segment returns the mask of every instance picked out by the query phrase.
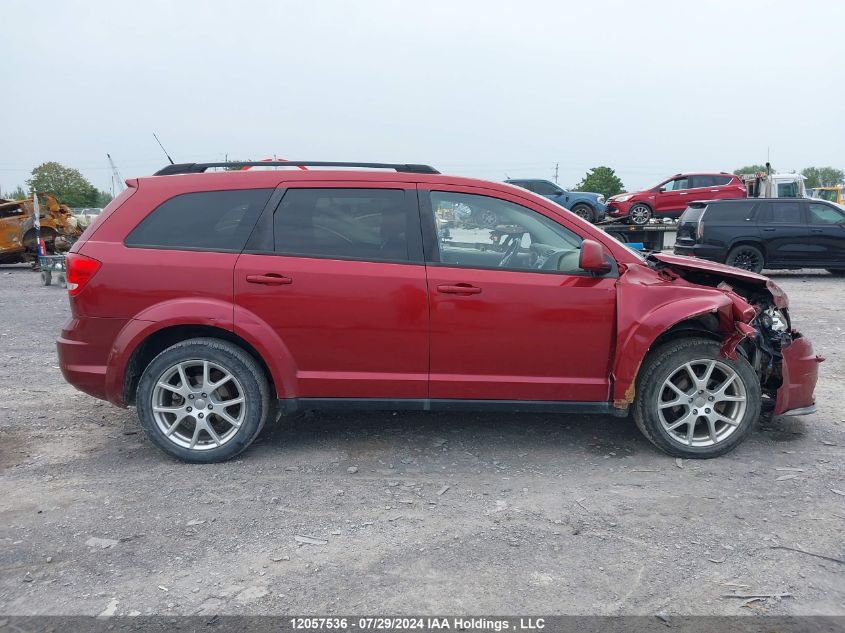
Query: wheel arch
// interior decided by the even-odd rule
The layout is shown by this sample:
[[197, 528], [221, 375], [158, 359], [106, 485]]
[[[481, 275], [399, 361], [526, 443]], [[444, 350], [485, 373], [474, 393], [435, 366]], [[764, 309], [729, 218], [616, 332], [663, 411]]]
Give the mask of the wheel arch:
[[726, 335], [723, 323], [728, 320], [733, 323], [733, 304], [731, 298], [717, 289], [703, 296], [699, 288], [695, 295], [660, 305], [651, 310], [637, 311], [630, 314], [623, 310], [618, 317], [620, 321], [616, 346], [617, 350], [612, 369], [613, 386], [612, 391], [612, 401], [615, 408], [625, 409], [634, 401], [636, 394], [636, 380], [644, 360], [657, 346], [675, 339], [692, 336], [705, 336], [722, 342]]
[[765, 260], [769, 260], [769, 255], [765, 241], [759, 238], [746, 236], [736, 237], [728, 246], [725, 255], [726, 260], [732, 250], [740, 246], [752, 246], [760, 250], [763, 254]]
[[245, 339], [233, 332], [220, 327], [204, 324], [179, 324], [162, 327], [150, 333], [135, 346], [126, 364], [123, 378], [122, 397], [124, 404], [133, 405], [139, 380], [144, 370], [155, 357], [169, 347], [179, 342], [194, 338], [214, 338], [232, 343], [248, 353], [260, 366], [275, 397], [275, 381], [270, 368], [256, 348]]

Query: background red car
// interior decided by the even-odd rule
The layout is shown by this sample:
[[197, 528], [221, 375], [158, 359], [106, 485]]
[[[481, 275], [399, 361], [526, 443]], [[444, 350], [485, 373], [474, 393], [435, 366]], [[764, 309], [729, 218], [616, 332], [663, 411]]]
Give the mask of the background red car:
[[650, 189], [638, 192], [619, 194], [608, 199], [607, 204], [607, 214], [609, 218], [626, 219], [632, 224], [641, 225], [647, 224], [652, 217], [679, 217], [689, 202], [699, 200], [745, 198], [747, 194], [745, 185], [738, 176], [724, 172], [717, 173], [699, 173], [677, 174]]

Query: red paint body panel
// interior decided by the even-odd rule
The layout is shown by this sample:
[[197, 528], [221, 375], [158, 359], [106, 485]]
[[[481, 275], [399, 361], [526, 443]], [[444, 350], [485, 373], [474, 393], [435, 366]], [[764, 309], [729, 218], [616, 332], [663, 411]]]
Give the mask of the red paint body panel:
[[818, 365], [823, 359], [815, 354], [812, 344], [803, 336], [793, 340], [791, 344], [782, 350], [783, 356], [782, 372], [783, 383], [777, 394], [774, 414], [778, 415], [789, 411], [812, 406], [815, 402], [814, 395], [814, 390], [818, 377]]
[[[235, 290], [238, 306], [266, 324], [284, 345], [296, 373], [295, 390], [283, 392], [285, 397], [426, 398], [428, 391], [428, 304], [424, 266], [420, 265], [245, 254], [240, 257], [235, 270]], [[247, 275], [275, 273], [290, 277], [292, 284], [276, 286], [247, 283]], [[235, 318], [235, 332], [239, 333], [250, 325]]]
[[[431, 398], [607, 401], [609, 389], [609, 361], [613, 354], [616, 295], [615, 279], [521, 272], [432, 266], [427, 270], [431, 304]], [[460, 284], [472, 284], [481, 291], [478, 295], [441, 294], [437, 286]]]

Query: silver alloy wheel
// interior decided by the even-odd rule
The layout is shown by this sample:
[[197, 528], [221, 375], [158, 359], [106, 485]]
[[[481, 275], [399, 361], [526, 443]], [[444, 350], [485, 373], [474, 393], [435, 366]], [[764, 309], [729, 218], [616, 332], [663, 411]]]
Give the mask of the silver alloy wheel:
[[640, 204], [635, 206], [628, 212], [633, 223], [639, 225], [643, 225], [648, 222], [650, 213], [648, 207]]
[[243, 423], [246, 409], [245, 392], [240, 382], [229, 370], [217, 363], [200, 359], [183, 361], [172, 366], [163, 372], [157, 381], [152, 393], [152, 409], [155, 422], [164, 437], [180, 447], [192, 450], [207, 450], [220, 447], [235, 437]]
[[725, 363], [711, 359], [700, 359], [685, 363], [670, 374], [658, 392], [656, 404], [661, 425], [671, 438], [680, 444], [691, 447], [710, 447], [724, 441], [734, 433], [742, 421], [747, 407], [747, 395], [745, 386], [737, 372]]

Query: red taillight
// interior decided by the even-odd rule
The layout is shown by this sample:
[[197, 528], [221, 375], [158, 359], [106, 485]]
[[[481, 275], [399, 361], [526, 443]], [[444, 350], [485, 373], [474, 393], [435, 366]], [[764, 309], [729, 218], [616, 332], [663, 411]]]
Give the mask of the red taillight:
[[101, 266], [101, 262], [95, 259], [75, 253], [69, 253], [66, 257], [66, 276], [68, 292], [70, 296], [74, 296], [80, 293], [88, 282], [99, 269]]
[[696, 241], [700, 241], [699, 242], [703, 240], [704, 232], [704, 224], [702, 220], [699, 220], [697, 227], [696, 234]]

